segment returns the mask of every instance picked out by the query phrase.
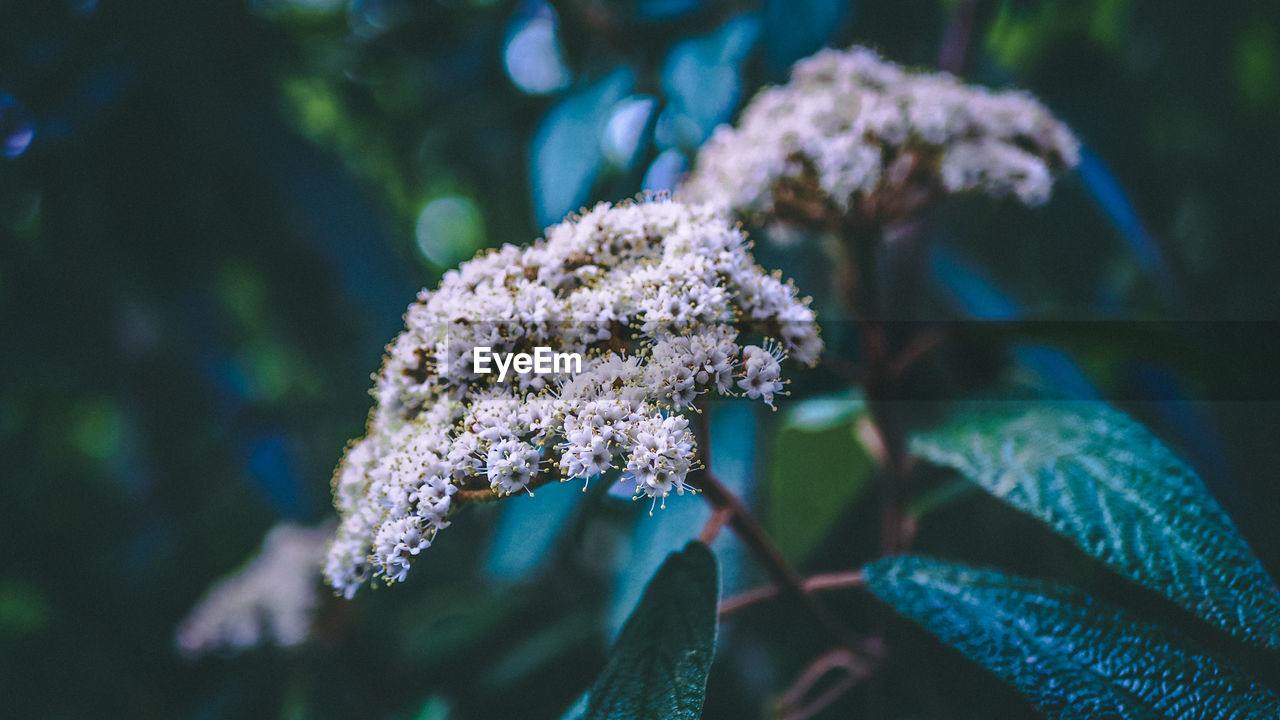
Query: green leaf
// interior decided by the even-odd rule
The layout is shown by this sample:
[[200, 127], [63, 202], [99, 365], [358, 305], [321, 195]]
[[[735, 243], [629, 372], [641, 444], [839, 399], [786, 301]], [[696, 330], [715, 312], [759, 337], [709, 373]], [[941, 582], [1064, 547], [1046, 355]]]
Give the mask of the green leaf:
[[875, 462], [856, 436], [857, 422], [864, 417], [864, 403], [860, 397], [840, 394], [806, 400], [789, 410], [774, 441], [769, 476], [768, 520], [771, 534], [784, 557], [793, 562], [801, 562], [824, 537], [852, 500], [867, 486], [875, 468]]
[[856, 415], [860, 415], [866, 409], [865, 397], [858, 391], [843, 391], [807, 398], [789, 405], [783, 420], [783, 428], [813, 431], [819, 431], [849, 423]]
[[1148, 720], [1160, 718], [1280, 718], [1280, 698], [1219, 658], [1200, 651], [1185, 638], [1068, 587], [917, 557], [897, 557], [880, 560], [863, 569], [869, 587], [877, 596], [1022, 692], [1045, 714], [1057, 720]]
[[706, 546], [696, 541], [688, 544], [682, 552], [671, 554], [651, 580], [638, 605], [624, 626], [601, 674], [591, 688], [584, 717], [588, 720], [695, 720], [701, 716], [707, 678], [714, 653], [718, 606], [718, 578], [715, 558]]
[[1003, 402], [974, 404], [940, 428], [913, 438], [912, 452], [934, 463], [953, 468], [1003, 501], [1043, 521], [1083, 550], [1125, 577], [1162, 594], [1193, 613], [1241, 639], [1265, 647], [1280, 648], [1280, 592], [1192, 467], [1178, 458], [1151, 433], [1125, 415], [1100, 403]]
[[[664, 115], [674, 137], [665, 139], [682, 148], [694, 148], [706, 140], [717, 125], [729, 120], [741, 97], [740, 68], [755, 45], [761, 30], [759, 18], [745, 13], [731, 18], [718, 30], [710, 35], [683, 40], [672, 46], [662, 65], [662, 86], [669, 103]], [[663, 133], [658, 131], [661, 142]]]

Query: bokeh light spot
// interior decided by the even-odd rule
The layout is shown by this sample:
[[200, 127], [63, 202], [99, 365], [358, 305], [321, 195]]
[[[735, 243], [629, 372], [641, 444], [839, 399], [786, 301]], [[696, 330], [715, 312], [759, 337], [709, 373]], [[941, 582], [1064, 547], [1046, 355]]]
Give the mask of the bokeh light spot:
[[25, 582], [9, 580], [0, 583], [0, 637], [11, 637], [23, 635], [38, 631], [47, 624], [49, 617], [48, 603], [35, 588]]
[[682, 152], [673, 148], [664, 151], [655, 159], [646, 172], [643, 182], [643, 190], [656, 192], [665, 191], [673, 191], [681, 176], [687, 168], [687, 160]]
[[522, 13], [525, 17], [514, 22], [503, 51], [504, 66], [513, 83], [526, 93], [535, 94], [546, 94], [566, 87], [570, 83], [571, 75], [564, 62], [558, 38], [558, 24], [553, 10], [547, 4], [539, 2], [532, 5], [532, 9]]
[[648, 125], [656, 104], [655, 98], [644, 96], [633, 96], [621, 101], [614, 106], [601, 138], [601, 147], [604, 157], [610, 162], [622, 168], [630, 168], [642, 147], [645, 129]]
[[108, 461], [117, 454], [121, 443], [123, 419], [117, 406], [108, 399], [97, 399], [84, 402], [75, 408], [72, 419], [70, 437], [75, 447], [86, 455], [98, 461]]
[[23, 154], [33, 141], [35, 133], [34, 126], [26, 110], [12, 95], [0, 94], [0, 152], [10, 158], [15, 158]]
[[431, 200], [421, 211], [418, 217], [415, 230], [418, 246], [425, 257], [431, 262], [442, 267], [451, 267], [470, 257], [484, 245], [483, 217], [474, 202], [469, 198], [457, 195], [444, 195]]

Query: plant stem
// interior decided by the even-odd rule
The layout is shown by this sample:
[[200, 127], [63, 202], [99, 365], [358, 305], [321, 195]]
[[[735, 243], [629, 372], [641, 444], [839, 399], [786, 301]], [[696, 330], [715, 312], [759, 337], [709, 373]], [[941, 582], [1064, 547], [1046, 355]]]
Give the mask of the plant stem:
[[[863, 679], [870, 676], [875, 667], [866, 660], [842, 648], [835, 648], [812, 662], [782, 697], [780, 703], [785, 713], [782, 720], [807, 720], [823, 710]], [[846, 671], [844, 677], [807, 704], [801, 704], [821, 679], [831, 671], [839, 669]]]
[[939, 52], [939, 68], [956, 75], [962, 74], [974, 24], [978, 0], [962, 0], [954, 9], [946, 28]]
[[704, 482], [703, 493], [714, 506], [729, 511], [729, 525], [762, 565], [779, 589], [779, 594], [803, 606], [814, 619], [834, 641], [856, 652], [861, 644], [822, 602], [805, 587], [802, 579], [787, 563], [768, 538], [765, 532], [739, 498], [729, 490], [711, 472], [704, 472]]
[[880, 268], [884, 238], [877, 226], [847, 220], [844, 229], [845, 252], [853, 266], [845, 271], [853, 279], [846, 285], [845, 300], [850, 314], [860, 324], [865, 358], [865, 391], [872, 422], [880, 436], [884, 449], [881, 520], [881, 552], [887, 555], [899, 552], [904, 538], [904, 507], [907, 494], [908, 466], [905, 432], [894, 396], [897, 389], [897, 367], [892, 356], [884, 321], [884, 288], [880, 276], [884, 270]]
[[707, 521], [699, 534], [698, 540], [704, 544], [709, 545], [715, 540], [721, 529], [731, 520], [732, 512], [727, 508], [721, 507], [713, 510], [711, 517]]
[[703, 530], [704, 535], [713, 522], [720, 525], [727, 523], [761, 564], [784, 596], [803, 607], [832, 639], [854, 652], [858, 652], [861, 644], [858, 640], [819, 599], [805, 588], [802, 580], [781, 555], [758, 522], [740, 498], [731, 491], [706, 467], [710, 461], [710, 436], [707, 409], [698, 406], [695, 420], [700, 442], [699, 453], [703, 461], [702, 492], [716, 512]]
[[[810, 592], [825, 590], [858, 587], [865, 583], [861, 571], [848, 571], [844, 572], [815, 575], [802, 580], [801, 585], [804, 590]], [[743, 592], [722, 601], [719, 614], [722, 618], [752, 605], [778, 597], [781, 592], [777, 585], [767, 585]]]

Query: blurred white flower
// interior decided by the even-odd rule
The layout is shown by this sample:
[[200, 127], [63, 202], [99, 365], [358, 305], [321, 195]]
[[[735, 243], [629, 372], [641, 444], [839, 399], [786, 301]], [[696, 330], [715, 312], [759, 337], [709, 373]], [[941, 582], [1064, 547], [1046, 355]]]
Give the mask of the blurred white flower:
[[312, 615], [322, 592], [320, 572], [326, 547], [334, 532], [332, 523], [313, 528], [282, 522], [268, 533], [259, 552], [240, 569], [214, 585], [181, 623], [176, 634], [176, 643], [182, 654], [193, 657], [210, 652], [240, 651], [265, 643], [294, 647], [306, 640], [310, 632]]
[[821, 224], [844, 218], [881, 223], [901, 218], [937, 193], [980, 192], [995, 196], [1013, 196], [1028, 206], [1041, 204], [1049, 198], [1055, 170], [1079, 164], [1079, 144], [1071, 132], [1027, 92], [997, 91], [963, 84], [947, 73], [916, 73], [884, 60], [871, 50], [855, 47], [848, 50], [824, 50], [795, 64], [788, 85], [767, 88], [755, 96], [743, 111], [737, 127], [721, 126], [700, 150], [693, 171], [678, 191], [680, 199], [718, 204], [762, 224], [793, 220]]

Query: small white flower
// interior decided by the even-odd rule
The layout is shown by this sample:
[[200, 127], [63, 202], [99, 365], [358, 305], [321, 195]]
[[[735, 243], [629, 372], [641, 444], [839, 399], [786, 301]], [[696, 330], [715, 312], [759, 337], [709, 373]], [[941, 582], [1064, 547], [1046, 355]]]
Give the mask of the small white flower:
[[781, 393], [784, 387], [781, 379], [781, 370], [778, 357], [766, 349], [752, 345], [743, 348], [743, 376], [738, 385], [750, 399], [761, 398], [772, 407], [774, 394]]

